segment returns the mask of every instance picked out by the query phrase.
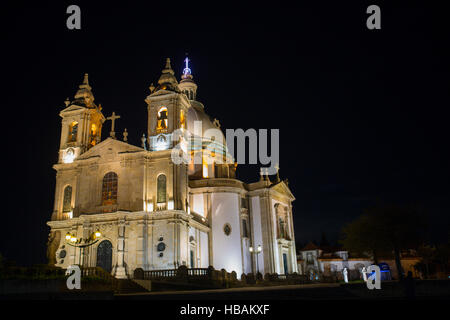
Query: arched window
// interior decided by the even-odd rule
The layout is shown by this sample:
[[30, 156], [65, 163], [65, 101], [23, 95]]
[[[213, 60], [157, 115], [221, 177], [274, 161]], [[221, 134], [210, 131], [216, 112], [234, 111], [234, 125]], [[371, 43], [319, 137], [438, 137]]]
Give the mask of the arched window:
[[71, 201], [72, 197], [72, 188], [69, 184], [68, 186], [66, 186], [64, 190], [63, 201], [63, 213], [66, 213], [72, 211]]
[[186, 127], [186, 122], [184, 110], [180, 110], [180, 128], [185, 129]]
[[204, 178], [208, 178], [209, 176], [208, 169], [208, 165], [207, 161], [206, 156], [203, 156], [202, 159], [202, 177]]
[[103, 179], [102, 190], [102, 205], [112, 205], [117, 203], [118, 178], [117, 174], [113, 172], [110, 172], [105, 175]]
[[157, 203], [165, 203], [166, 201], [166, 176], [163, 174], [162, 174], [158, 176], [157, 181]]
[[157, 115], [157, 125], [156, 129], [157, 133], [167, 132], [168, 124], [168, 109], [165, 107], [161, 107], [158, 112]]
[[95, 146], [97, 138], [98, 132], [98, 128], [96, 124], [92, 123], [91, 125], [90, 136], [90, 141], [89, 148]]
[[74, 121], [69, 126], [68, 142], [75, 142], [77, 140], [78, 122]]

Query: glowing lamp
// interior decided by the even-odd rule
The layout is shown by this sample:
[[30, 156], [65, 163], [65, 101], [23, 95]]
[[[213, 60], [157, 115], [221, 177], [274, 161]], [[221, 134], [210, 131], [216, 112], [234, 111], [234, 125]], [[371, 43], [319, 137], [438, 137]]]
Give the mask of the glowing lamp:
[[67, 233], [65, 237], [65, 238], [68, 242], [71, 238], [72, 237], [70, 233]]
[[168, 149], [168, 146], [166, 142], [164, 141], [156, 141], [155, 146], [155, 151], [159, 151]]
[[97, 238], [101, 237], [102, 234], [101, 233], [97, 228], [97, 231], [95, 233], [95, 238]]
[[66, 163], [72, 163], [74, 161], [75, 157], [75, 153], [73, 149], [71, 148], [69, 148], [65, 153], [64, 157], [63, 158], [63, 162]]
[[74, 243], [75, 241], [76, 243], [77, 239], [75, 236], [71, 236], [71, 237], [70, 241]]
[[251, 252], [252, 253], [254, 249], [253, 248], [251, 245], [249, 248], [249, 252]]
[[261, 249], [262, 251], [261, 245], [258, 245], [257, 251], [260, 252], [261, 252]]

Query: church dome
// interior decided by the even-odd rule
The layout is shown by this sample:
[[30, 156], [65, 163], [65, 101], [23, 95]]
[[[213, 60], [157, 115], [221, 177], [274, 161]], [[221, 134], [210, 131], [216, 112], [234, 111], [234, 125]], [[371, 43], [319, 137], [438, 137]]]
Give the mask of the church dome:
[[225, 137], [222, 132], [220, 128], [215, 125], [211, 120], [211, 119], [204, 111], [204, 106], [200, 102], [196, 101], [191, 101], [191, 106], [188, 110], [186, 116], [187, 128], [193, 135], [197, 134], [194, 131], [194, 121], [202, 121], [202, 130], [201, 135], [202, 139], [205, 135], [205, 132], [209, 129], [215, 129], [220, 132], [222, 141], [225, 146], [226, 144]]

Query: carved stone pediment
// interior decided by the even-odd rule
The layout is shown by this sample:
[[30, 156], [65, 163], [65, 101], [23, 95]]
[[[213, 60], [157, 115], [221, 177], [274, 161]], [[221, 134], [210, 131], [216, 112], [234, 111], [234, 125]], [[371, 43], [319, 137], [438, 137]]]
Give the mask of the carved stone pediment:
[[290, 198], [291, 201], [295, 200], [295, 198], [294, 196], [287, 185], [284, 181], [283, 181], [271, 186], [270, 189], [279, 193], [289, 198]]
[[146, 151], [142, 148], [138, 147], [128, 144], [128, 143], [111, 138], [108, 138], [92, 148], [77, 158], [76, 161], [84, 160], [96, 157], [110, 161], [118, 156], [118, 154], [127, 153], [133, 153], [137, 152]]

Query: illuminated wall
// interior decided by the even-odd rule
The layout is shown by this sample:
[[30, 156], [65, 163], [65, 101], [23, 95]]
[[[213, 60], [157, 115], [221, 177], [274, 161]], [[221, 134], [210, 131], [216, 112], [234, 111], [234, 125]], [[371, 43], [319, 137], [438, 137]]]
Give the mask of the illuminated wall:
[[[254, 244], [257, 248], [258, 245], [263, 245], [263, 242], [261, 226], [261, 218], [260, 199], [259, 195], [251, 198], [251, 203], [252, 229]], [[258, 260], [259, 270], [263, 275], [265, 274], [264, 269], [264, 249], [258, 256]], [[256, 258], [255, 263], [256, 265]]]
[[[221, 193], [212, 193], [211, 198], [212, 206], [211, 210], [212, 214], [212, 233], [213, 259], [214, 267], [218, 269], [224, 268], [229, 272], [235, 271], [240, 278], [242, 271], [241, 236], [240, 229], [239, 206], [238, 202], [239, 198], [239, 194], [228, 192], [223, 192]], [[231, 227], [231, 233], [227, 236], [224, 232], [224, 226], [228, 223]]]

